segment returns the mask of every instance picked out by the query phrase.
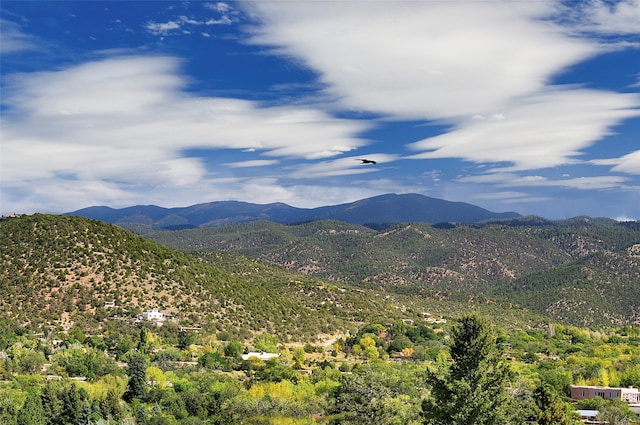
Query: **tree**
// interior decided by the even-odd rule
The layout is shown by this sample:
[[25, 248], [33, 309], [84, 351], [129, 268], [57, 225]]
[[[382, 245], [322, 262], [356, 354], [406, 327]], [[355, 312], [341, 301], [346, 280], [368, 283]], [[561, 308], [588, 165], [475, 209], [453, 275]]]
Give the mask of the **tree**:
[[41, 396], [34, 390], [32, 389], [28, 391], [25, 402], [19, 411], [16, 419], [18, 425], [45, 425], [46, 421]]
[[147, 360], [145, 356], [134, 352], [130, 357], [128, 363], [128, 369], [127, 373], [129, 378], [126, 391], [123, 397], [129, 403], [134, 399], [143, 399], [146, 394], [147, 377], [146, 379]]
[[535, 402], [534, 411], [534, 423], [540, 425], [572, 425], [579, 424], [568, 404], [563, 401], [556, 393], [550, 385], [543, 383], [534, 390], [533, 397]]
[[121, 420], [123, 415], [123, 411], [120, 405], [120, 398], [114, 388], [109, 388], [106, 394], [105, 398], [100, 401], [100, 409], [103, 417], [107, 419], [111, 419], [118, 423]]
[[42, 404], [44, 412], [44, 415], [47, 419], [47, 424], [56, 424], [60, 423], [59, 419], [62, 408], [62, 403], [58, 395], [59, 389], [58, 383], [53, 381], [48, 381], [42, 389], [41, 396]]
[[0, 392], [0, 423], [10, 425], [16, 424], [16, 417], [17, 411], [16, 402], [13, 398], [6, 394]]
[[598, 410], [597, 420], [605, 422], [612, 425], [627, 425], [634, 419], [634, 412], [630, 409], [628, 403], [619, 398], [609, 399], [605, 399], [600, 397], [596, 397], [591, 399], [584, 399], [579, 401], [576, 405], [577, 408], [582, 409], [591, 409]]
[[341, 420], [337, 423], [352, 424], [389, 424], [394, 416], [393, 412], [384, 408], [383, 401], [392, 396], [392, 392], [382, 381], [380, 376], [371, 367], [364, 365], [351, 375], [343, 375], [340, 379], [340, 384], [335, 395], [334, 411]]
[[87, 424], [90, 412], [88, 401], [89, 397], [86, 391], [80, 387], [80, 390], [74, 382], [71, 385], [61, 390], [58, 396], [62, 403], [62, 406], [60, 416], [64, 424]]
[[226, 345], [224, 349], [224, 353], [226, 357], [230, 357], [236, 359], [240, 359], [244, 349], [243, 345], [237, 340], [232, 340]]
[[149, 337], [147, 329], [143, 326], [140, 329], [138, 345], [137, 346], [137, 350], [142, 353], [147, 354], [149, 354], [150, 350]]
[[278, 339], [274, 336], [267, 333], [262, 333], [255, 338], [253, 342], [256, 351], [272, 353], [277, 353], [278, 351], [277, 344], [278, 346]]
[[497, 349], [496, 339], [491, 332], [488, 322], [479, 316], [473, 314], [462, 317], [452, 331], [452, 342], [449, 350], [453, 363], [448, 367], [444, 366], [440, 372], [429, 370], [427, 374], [427, 382], [431, 388], [431, 395], [422, 402], [422, 414], [425, 424], [440, 425], [487, 425], [501, 423], [506, 418], [510, 399], [507, 391], [509, 370]]

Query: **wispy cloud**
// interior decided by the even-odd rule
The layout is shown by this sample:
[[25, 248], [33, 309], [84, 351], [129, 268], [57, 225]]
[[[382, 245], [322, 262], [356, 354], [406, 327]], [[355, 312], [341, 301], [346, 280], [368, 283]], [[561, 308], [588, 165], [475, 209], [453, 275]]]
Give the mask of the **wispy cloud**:
[[195, 27], [217, 25], [230, 25], [238, 21], [234, 9], [227, 3], [217, 2], [219, 3], [204, 3], [203, 5], [205, 10], [217, 12], [216, 17], [210, 17], [202, 19], [197, 19], [182, 15], [165, 22], [161, 22], [149, 21], [146, 25], [146, 30], [153, 35], [166, 36], [191, 33]]
[[238, 162], [227, 163], [223, 164], [232, 168], [241, 168], [258, 167], [262, 167], [276, 164], [280, 161], [274, 160], [250, 160], [246, 161], [242, 161]]
[[611, 128], [624, 119], [640, 115], [640, 96], [582, 89], [553, 89], [515, 100], [505, 108], [507, 112], [494, 115], [494, 119], [481, 119], [477, 117], [459, 122], [454, 131], [411, 144], [411, 149], [425, 152], [412, 156], [419, 159], [455, 157], [479, 163], [512, 163], [508, 170], [533, 170], [578, 162], [582, 150], [611, 133]]
[[[317, 72], [341, 107], [379, 112], [391, 119], [441, 120], [452, 124], [452, 130], [445, 134], [413, 143], [410, 149], [423, 152], [412, 157], [418, 159], [459, 158], [479, 163], [512, 163], [511, 170], [530, 170], [577, 162], [584, 150], [609, 134], [613, 126], [628, 118], [640, 115], [640, 96], [584, 89], [576, 86], [555, 86], [548, 84], [554, 76], [570, 66], [606, 50], [601, 41], [573, 36], [576, 27], [556, 25], [563, 10], [556, 2], [497, 2], [489, 7], [483, 2], [344, 2], [327, 7], [323, 2], [250, 2], [252, 11], [258, 12], [263, 24], [253, 30], [253, 43], [269, 46], [276, 52], [298, 58]], [[636, 15], [638, 1], [622, 2], [604, 14], [603, 3], [598, 2], [581, 11], [599, 22], [619, 23], [620, 29]]]
[[32, 37], [22, 31], [20, 27], [17, 23], [4, 19], [0, 19], [0, 53], [5, 54], [37, 49], [37, 43]]
[[274, 159], [227, 165], [235, 169], [276, 163], [279, 157], [307, 159], [337, 155], [367, 144], [356, 136], [371, 124], [333, 118], [322, 111], [298, 106], [264, 108], [255, 102], [227, 98], [199, 97], [182, 91], [186, 81], [179, 74], [180, 62], [170, 57], [130, 57], [112, 58], [80, 65], [60, 71], [14, 76], [6, 86], [3, 98], [2, 157], [11, 159], [2, 165], [3, 197], [18, 196], [24, 184], [37, 185], [51, 205], [58, 205], [57, 197], [82, 192], [81, 188], [98, 188], [72, 201], [70, 205], [88, 205], [104, 189], [104, 203], [116, 192], [128, 192], [127, 200], [136, 193], [143, 198], [156, 187], [213, 186], [203, 157], [184, 156], [184, 151], [192, 149], [226, 149], [251, 150]]
[[578, 17], [579, 21], [575, 24], [578, 29], [594, 31], [609, 34], [640, 34], [640, 0], [624, 0], [613, 3], [609, 1], [597, 0], [592, 0], [578, 5]]
[[456, 180], [461, 183], [474, 183], [491, 184], [500, 187], [563, 187], [584, 190], [607, 189], [618, 188], [630, 179], [622, 176], [599, 176], [557, 179], [552, 179], [538, 175], [529, 175], [523, 176], [511, 173], [493, 173], [489, 174], [460, 177]]
[[566, 67], [597, 53], [599, 48], [596, 43], [565, 36], [562, 29], [540, 19], [556, 11], [551, 2], [494, 2], [490, 8], [484, 2], [333, 2], [329, 8], [322, 2], [252, 2], [252, 11], [258, 11], [264, 24], [254, 30], [253, 43], [275, 46], [282, 52], [300, 59], [309, 67], [321, 73], [322, 79], [344, 107], [380, 112], [393, 118], [412, 119], [450, 119], [464, 118], [478, 114], [489, 115], [502, 110], [515, 98], [542, 90], [551, 76]]
[[612, 166], [611, 171], [631, 174], [640, 175], [640, 150], [630, 153], [619, 158], [609, 159], [599, 159], [588, 161], [591, 163], [597, 165], [608, 165]]

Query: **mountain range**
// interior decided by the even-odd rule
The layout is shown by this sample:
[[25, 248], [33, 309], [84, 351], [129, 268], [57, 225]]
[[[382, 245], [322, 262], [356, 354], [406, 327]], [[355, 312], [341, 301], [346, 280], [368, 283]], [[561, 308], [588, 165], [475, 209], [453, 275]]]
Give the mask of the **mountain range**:
[[[117, 225], [77, 216], [36, 214], [0, 220], [0, 320], [30, 324], [37, 330], [53, 322], [62, 327], [80, 323], [90, 327], [104, 327], [109, 321], [132, 317], [146, 308], [160, 308], [176, 316], [182, 326], [200, 326], [215, 332], [245, 338], [264, 330], [280, 335], [283, 340], [300, 341], [317, 335], [352, 329], [371, 321], [424, 320], [426, 314], [449, 318], [470, 310], [484, 313], [500, 323], [517, 323], [522, 328], [551, 322], [590, 326], [626, 326], [640, 322], [640, 222], [619, 222], [611, 219], [582, 217], [555, 221], [537, 217], [490, 218], [480, 222], [449, 221], [438, 223], [404, 222], [373, 226], [326, 219], [287, 224], [258, 220], [223, 226], [206, 226], [170, 231], [158, 225], [166, 211], [154, 206], [159, 221], [139, 225], [145, 229], [144, 238], [126, 229], [130, 215]], [[367, 205], [393, 200], [424, 199], [410, 195], [391, 195], [360, 201]], [[105, 308], [115, 301], [115, 311]]]
[[400, 223], [375, 229], [365, 226], [327, 220], [288, 225], [264, 221], [219, 227], [149, 233], [144, 237], [181, 251], [226, 251], [264, 260], [296, 272], [344, 285], [373, 290], [383, 294], [412, 296], [419, 300], [457, 301], [468, 308], [475, 303], [512, 302], [558, 321], [582, 325], [640, 323], [640, 226], [640, 222], [618, 222], [612, 219], [581, 217], [555, 221], [534, 217], [519, 217], [512, 219], [490, 220], [480, 223], [452, 224]]
[[329, 219], [355, 224], [382, 224], [408, 222], [439, 223], [444, 222], [477, 222], [491, 219], [520, 217], [520, 214], [513, 212], [496, 213], [468, 203], [448, 201], [416, 194], [386, 194], [349, 203], [308, 209], [293, 207], [283, 203], [257, 204], [235, 201], [218, 201], [185, 207], [169, 208], [141, 205], [118, 209], [102, 206], [94, 206], [71, 212], [66, 214], [95, 219], [132, 228], [140, 233], [159, 228], [171, 230], [199, 227], [210, 227], [264, 220], [286, 224]]

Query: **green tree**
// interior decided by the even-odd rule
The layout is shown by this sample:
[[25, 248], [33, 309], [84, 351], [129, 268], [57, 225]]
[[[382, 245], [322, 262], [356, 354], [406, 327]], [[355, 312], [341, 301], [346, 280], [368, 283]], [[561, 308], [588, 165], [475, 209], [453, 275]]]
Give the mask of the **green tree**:
[[16, 424], [16, 417], [17, 411], [16, 402], [13, 398], [6, 394], [0, 391], [0, 423], [8, 425]]
[[19, 411], [16, 419], [18, 425], [45, 425], [46, 420], [41, 397], [34, 389], [29, 389], [25, 402]]
[[46, 384], [42, 389], [41, 397], [44, 415], [47, 419], [47, 424], [57, 424], [57, 418], [59, 417], [61, 409], [61, 403], [58, 397], [57, 383], [51, 381], [46, 383]]
[[580, 423], [577, 419], [575, 413], [571, 410], [570, 406], [561, 399], [550, 385], [543, 383], [536, 388], [533, 394], [535, 404], [534, 409], [535, 413], [532, 419], [536, 425], [575, 425]]
[[148, 331], [143, 325], [140, 329], [139, 338], [137, 346], [137, 350], [142, 353], [147, 354], [149, 354], [150, 350], [149, 338]]
[[396, 414], [386, 408], [384, 401], [393, 396], [391, 389], [383, 383], [379, 373], [367, 365], [359, 366], [351, 375], [343, 375], [340, 379], [340, 384], [335, 395], [335, 400], [332, 412], [340, 419], [337, 423], [346, 424], [391, 424]]
[[67, 387], [63, 387], [59, 391], [58, 397], [61, 402], [61, 406], [60, 417], [61, 423], [76, 425], [87, 424], [90, 412], [89, 398], [88, 395], [84, 389], [79, 389], [75, 383], [73, 383]]
[[224, 349], [224, 353], [226, 357], [230, 357], [236, 359], [240, 359], [244, 349], [243, 345], [237, 340], [232, 340], [226, 345]]
[[144, 355], [137, 353], [132, 353], [129, 358], [127, 373], [129, 378], [126, 391], [123, 397], [129, 403], [134, 399], [142, 399], [146, 396], [147, 384], [146, 372], [147, 366], [147, 360]]
[[431, 388], [431, 395], [422, 402], [422, 414], [425, 424], [440, 425], [486, 425], [502, 423], [508, 414], [510, 399], [507, 391], [509, 370], [496, 347], [496, 341], [486, 320], [477, 315], [466, 315], [460, 319], [458, 324], [452, 331], [452, 342], [449, 350], [453, 363], [448, 367], [443, 367], [440, 372], [429, 370], [427, 374], [427, 382]]
[[605, 399], [600, 397], [596, 397], [592, 399], [585, 399], [581, 400], [576, 404], [576, 408], [583, 409], [593, 409], [598, 411], [597, 419], [612, 425], [625, 425], [630, 424], [634, 417], [634, 413], [626, 402], [618, 398], [610, 399]]
[[189, 332], [183, 331], [178, 334], [178, 347], [183, 350], [186, 350], [190, 346], [197, 343], [200, 338], [198, 333], [194, 332]]
[[118, 422], [122, 420], [123, 414], [123, 410], [120, 404], [120, 398], [114, 388], [109, 388], [105, 397], [105, 398], [100, 401], [100, 409], [103, 417]]
[[262, 333], [255, 338], [253, 342], [255, 350], [260, 352], [277, 353], [278, 351], [277, 344], [278, 346], [278, 339], [274, 336], [267, 333]]

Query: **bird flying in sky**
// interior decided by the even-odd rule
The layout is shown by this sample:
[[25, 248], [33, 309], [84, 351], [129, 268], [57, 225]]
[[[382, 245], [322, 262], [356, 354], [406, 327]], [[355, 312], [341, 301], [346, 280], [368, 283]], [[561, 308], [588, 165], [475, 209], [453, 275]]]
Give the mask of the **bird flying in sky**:
[[364, 164], [376, 164], [377, 162], [373, 160], [365, 159], [357, 159], [363, 162], [361, 163]]

